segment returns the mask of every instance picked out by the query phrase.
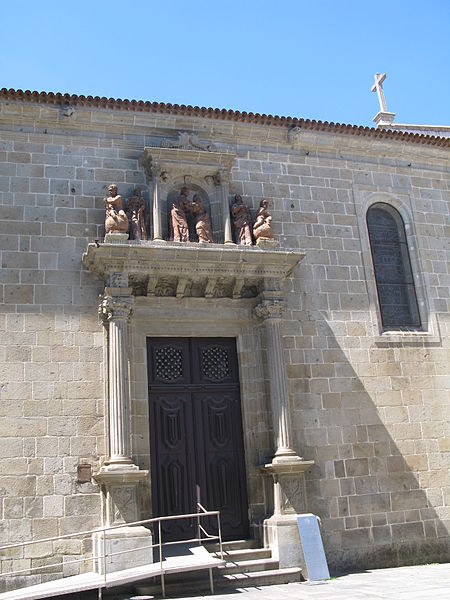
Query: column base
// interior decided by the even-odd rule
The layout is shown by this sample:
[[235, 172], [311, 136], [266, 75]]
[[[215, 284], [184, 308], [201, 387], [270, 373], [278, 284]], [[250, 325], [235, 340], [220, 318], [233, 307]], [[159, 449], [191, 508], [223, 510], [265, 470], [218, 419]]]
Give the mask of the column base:
[[288, 515], [274, 515], [264, 521], [264, 543], [265, 547], [270, 547], [274, 558], [278, 559], [280, 568], [301, 567], [306, 578], [305, 572], [306, 566], [297, 523], [297, 514], [290, 514]]
[[[126, 527], [102, 532], [97, 532], [93, 534], [93, 551], [94, 571], [99, 574], [110, 573], [134, 567], [143, 566], [147, 564], [153, 563], [153, 550], [151, 546], [153, 539], [151, 531], [142, 526]], [[104, 554], [106, 554], [106, 558], [102, 559]]]
[[306, 569], [297, 523], [297, 516], [306, 512], [305, 472], [314, 465], [314, 461], [305, 461], [296, 454], [292, 455], [288, 452], [275, 456], [272, 462], [263, 467], [263, 473], [272, 475], [273, 481], [274, 507], [274, 515], [264, 521], [264, 539], [265, 545], [270, 547], [274, 555], [279, 561], [280, 568], [299, 566]]
[[101, 484], [105, 499], [105, 522], [109, 525], [118, 525], [135, 522], [139, 520], [138, 484], [148, 477], [148, 470], [140, 470], [135, 464], [131, 465], [110, 465], [102, 467], [100, 471], [94, 475], [94, 479]]

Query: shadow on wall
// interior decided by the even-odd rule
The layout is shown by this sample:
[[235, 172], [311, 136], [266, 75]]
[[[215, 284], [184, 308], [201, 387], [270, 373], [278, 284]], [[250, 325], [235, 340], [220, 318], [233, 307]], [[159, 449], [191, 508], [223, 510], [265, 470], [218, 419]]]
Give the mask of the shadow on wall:
[[[405, 348], [400, 343], [381, 348], [370, 344], [370, 338], [364, 336], [365, 347], [358, 345], [346, 351], [352, 358], [353, 367], [341, 346], [340, 340], [318, 310], [302, 312], [300, 317], [302, 336], [296, 337], [297, 348], [292, 351], [288, 371], [293, 399], [295, 444], [306, 458], [317, 461], [306, 480], [308, 510], [322, 519], [322, 534], [330, 570], [335, 573], [352, 570], [434, 562], [450, 561], [450, 540], [445, 521], [446, 510], [443, 495], [449, 484], [448, 470], [439, 447], [439, 432], [444, 420], [444, 406], [439, 407], [439, 393], [426, 387], [411, 386], [410, 378], [418, 367], [426, 375], [428, 364], [426, 358], [432, 349], [417, 346]], [[356, 324], [343, 321], [333, 325], [345, 327]], [[355, 334], [365, 336], [362, 322]], [[305, 347], [298, 351], [299, 339]], [[299, 363], [304, 355], [304, 364]]]

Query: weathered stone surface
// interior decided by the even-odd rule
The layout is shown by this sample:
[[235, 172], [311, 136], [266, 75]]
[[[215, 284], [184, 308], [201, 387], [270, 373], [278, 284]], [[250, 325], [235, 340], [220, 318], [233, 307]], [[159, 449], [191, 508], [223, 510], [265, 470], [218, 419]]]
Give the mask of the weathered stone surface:
[[[263, 197], [269, 198], [273, 232], [281, 253], [293, 250], [306, 256], [283, 284], [286, 309], [281, 326], [294, 451], [316, 463], [306, 476], [307, 509], [322, 518], [324, 542], [335, 566], [372, 567], [429, 556], [425, 542], [439, 540], [448, 545], [449, 477], [445, 454], [450, 448], [448, 424], [449, 305], [447, 262], [444, 241], [448, 236], [448, 159], [446, 150], [436, 146], [305, 129], [300, 147], [288, 143], [284, 126], [264, 126], [205, 118], [202, 136], [221, 146], [219, 166], [233, 166], [225, 200], [240, 193], [254, 218]], [[62, 129], [55, 107], [25, 102], [10, 102], [7, 111], [12, 120], [0, 149], [0, 231], [3, 263], [0, 275], [0, 406], [2, 418], [0, 480], [5, 542], [37, 535], [71, 532], [84, 528], [101, 525], [100, 491], [96, 483], [78, 484], [76, 470], [80, 460], [97, 470], [105, 457], [106, 407], [103, 327], [97, 319], [97, 295], [104, 292], [104, 283], [85, 270], [80, 259], [90, 243], [104, 236], [104, 211], [102, 200], [111, 181], [117, 181], [121, 196], [129, 199], [137, 182], [147, 203], [155, 183], [146, 180], [138, 161], [150, 137], [160, 142], [159, 131], [192, 131], [197, 126], [189, 116], [83, 108], [83, 120], [72, 122], [70, 131]], [[119, 272], [133, 258], [133, 289], [138, 292], [130, 325], [130, 441], [132, 458], [141, 469], [150, 468], [145, 336], [236, 336], [239, 357], [250, 514], [253, 532], [269, 513], [259, 467], [274, 453], [272, 417], [268, 392], [267, 340], [250, 315], [256, 300], [239, 280], [240, 273], [253, 268], [252, 281], [270, 274], [257, 249], [241, 254], [241, 262], [225, 261], [226, 252], [209, 249], [214, 256], [207, 269], [226, 270], [226, 282], [212, 282], [205, 297], [206, 281], [198, 283], [198, 296], [188, 295], [185, 277], [195, 263], [201, 280], [202, 255], [190, 246], [187, 259], [160, 292], [151, 297], [151, 276], [162, 266], [156, 250], [149, 265], [145, 243], [124, 248], [102, 245], [98, 249]], [[391, 203], [404, 216], [425, 331], [381, 333], [365, 220], [369, 202]], [[210, 196], [213, 233], [223, 237], [221, 213], [225, 204], [220, 184], [197, 177], [200, 162], [211, 168], [211, 153], [200, 149], [190, 175]], [[158, 180], [161, 199], [182, 187], [184, 172], [179, 180]], [[139, 495], [143, 516], [151, 516], [149, 481], [141, 485]], [[175, 169], [183, 148], [157, 148], [156, 154], [176, 156], [170, 167]], [[42, 119], [52, 120], [55, 135], [40, 134]], [[60, 553], [78, 555], [81, 545], [61, 548]], [[160, 224], [163, 237], [168, 233], [167, 213]], [[37, 128], [19, 131], [32, 118]], [[171, 262], [180, 261], [179, 249], [172, 250]]]

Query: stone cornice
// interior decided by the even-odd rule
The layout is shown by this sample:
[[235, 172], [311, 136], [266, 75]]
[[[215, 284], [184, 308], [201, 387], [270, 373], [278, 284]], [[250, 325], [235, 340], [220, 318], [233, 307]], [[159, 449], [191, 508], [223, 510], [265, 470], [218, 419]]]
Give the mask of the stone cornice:
[[143, 242], [139, 244], [123, 243], [119, 244], [107, 243], [99, 245], [89, 244], [83, 259], [84, 266], [107, 285], [111, 275], [120, 272], [126, 274], [129, 287], [140, 288], [140, 295], [172, 296], [181, 297], [193, 295], [212, 298], [223, 297], [237, 298], [255, 296], [263, 290], [265, 281], [280, 282], [289, 276], [304, 256], [303, 252], [276, 250], [268, 251], [253, 247], [214, 244], [202, 245], [193, 243], [155, 242]]
[[287, 128], [300, 127], [305, 130], [324, 131], [374, 139], [406, 141], [412, 143], [446, 147], [450, 146], [450, 138], [384, 129], [336, 123], [324, 121], [254, 113], [250, 113], [223, 109], [134, 100], [64, 94], [59, 93], [15, 90], [3, 88], [0, 92], [0, 100], [5, 100], [53, 105], [61, 107], [74, 106], [146, 113], [155, 113], [172, 115], [204, 118]]

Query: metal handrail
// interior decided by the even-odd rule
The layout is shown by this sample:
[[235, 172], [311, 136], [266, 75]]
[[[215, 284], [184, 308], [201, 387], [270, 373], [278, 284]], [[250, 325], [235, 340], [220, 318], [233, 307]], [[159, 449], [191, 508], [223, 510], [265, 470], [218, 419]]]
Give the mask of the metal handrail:
[[[79, 532], [35, 540], [5, 545], [0, 547], [0, 551], [6, 549], [47, 542], [76, 537], [83, 535], [89, 535], [93, 533], [98, 533], [104, 531], [108, 531], [127, 527], [131, 527], [144, 524], [151, 524], [159, 521], [184, 519], [198, 517], [199, 513], [187, 513], [189, 514], [177, 515], [173, 515], [160, 517], [116, 525], [107, 526]], [[220, 511], [206, 511], [200, 515], [203, 516], [216, 516], [220, 515]]]
[[[198, 512], [179, 515], [172, 515], [142, 520], [129, 523], [99, 527], [94, 529], [76, 532], [69, 534], [10, 544], [0, 546], [0, 552], [15, 548], [23, 548], [34, 544], [51, 542], [83, 536], [90, 536], [95, 533], [101, 534], [102, 542], [102, 557], [97, 557], [102, 559], [104, 587], [106, 587], [106, 577], [107, 573], [106, 558], [139, 550], [149, 549], [159, 547], [159, 560], [162, 573], [161, 578], [162, 593], [165, 598], [165, 586], [163, 564], [163, 547], [176, 544], [196, 542], [200, 544], [204, 541], [219, 540], [220, 552], [223, 561], [223, 556], [220, 519], [220, 511], [207, 511], [201, 504], [197, 502]], [[106, 553], [106, 532], [123, 528], [144, 525], [149, 525], [158, 523], [158, 543], [122, 551]], [[198, 537], [185, 540], [170, 542], [162, 542], [162, 521], [187, 519], [196, 517], [198, 524]], [[218, 530], [218, 535], [210, 535], [200, 523], [201, 518], [217, 516]], [[26, 572], [30, 573], [55, 566], [60, 566], [61, 563], [54, 563], [3, 573], [2, 576], [15, 576]], [[93, 558], [89, 557], [71, 560], [64, 563], [65, 565], [85, 562]], [[101, 599], [101, 588], [98, 588], [98, 594]], [[205, 538], [200, 535], [203, 531]]]

